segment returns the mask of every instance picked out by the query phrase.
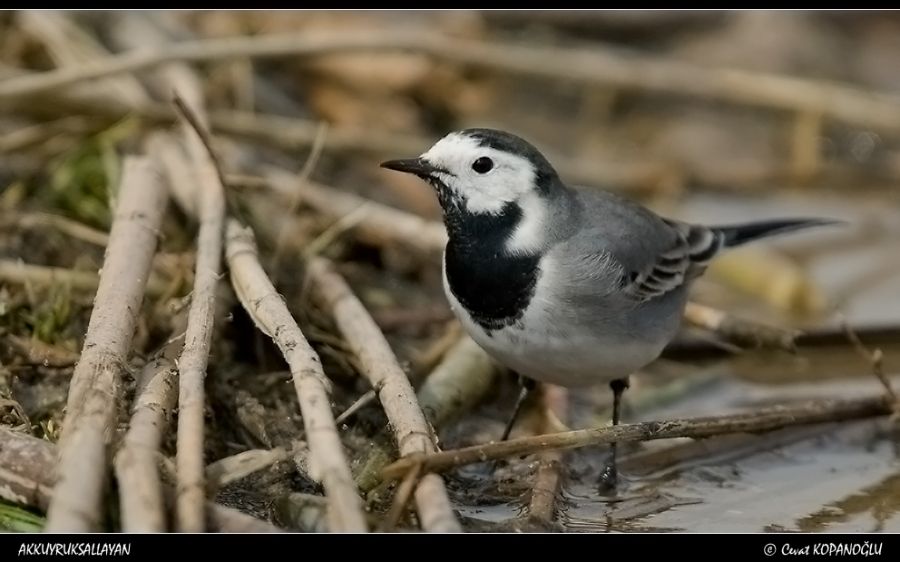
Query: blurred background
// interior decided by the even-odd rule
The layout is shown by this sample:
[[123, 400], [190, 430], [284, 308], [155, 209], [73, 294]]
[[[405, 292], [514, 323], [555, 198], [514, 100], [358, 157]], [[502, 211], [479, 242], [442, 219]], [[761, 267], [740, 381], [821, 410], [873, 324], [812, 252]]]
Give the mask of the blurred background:
[[[797, 215], [841, 218], [846, 226], [804, 232], [734, 251], [718, 260], [696, 287], [695, 300], [738, 317], [811, 334], [795, 351], [741, 349], [704, 330], [687, 329], [668, 356], [635, 378], [634, 393], [658, 391], [634, 402], [629, 421], [725, 413], [750, 406], [803, 398], [862, 395], [880, 390], [869, 363], [845, 338], [842, 322], [848, 322], [867, 346], [882, 348], [886, 373], [895, 374], [900, 340], [900, 18], [898, 12], [761, 11], [307, 11], [1, 12], [0, 19], [0, 392], [1, 422], [53, 441], [62, 420], [67, 371], [77, 357], [91, 307], [91, 277], [100, 267], [123, 155], [143, 151], [154, 134], [168, 134], [175, 122], [164, 65], [32, 91], [12, 87], [28, 73], [85, 67], [118, 52], [169, 50], [181, 42], [210, 41], [182, 57], [199, 78], [209, 121], [227, 177], [229, 205], [257, 231], [273, 279], [344, 390], [337, 403], [348, 405], [364, 390], [330, 326], [303, 310], [298, 254], [311, 246], [337, 261], [418, 384], [459, 333], [441, 292], [439, 259], [423, 239], [402, 241], [371, 228], [341, 195], [355, 195], [433, 222], [441, 219], [432, 191], [419, 180], [378, 168], [384, 159], [416, 156], [449, 131], [467, 127], [496, 127], [523, 136], [545, 152], [567, 182], [622, 193], [668, 216], [714, 224]], [[859, 422], [836, 428], [788, 432], [707, 451], [640, 448], [626, 497], [612, 503], [592, 489], [603, 451], [573, 451], [564, 530], [861, 530], [900, 530], [900, 466], [889, 424]], [[300, 426], [278, 355], [226, 297], [211, 366], [209, 460], [252, 447], [276, 446]], [[137, 347], [149, 354], [171, 334], [173, 304], [188, 295], [192, 281], [194, 224], [173, 205], [154, 267], [158, 289], [142, 322]], [[532, 465], [523, 461], [499, 484], [479, 471], [459, 475], [450, 488], [471, 529], [496, 529], [512, 519]], [[480, 405], [440, 431], [445, 446], [462, 446], [496, 437], [516, 390], [513, 378], [502, 378]], [[304, 486], [263, 473], [224, 490], [221, 497], [264, 517], [286, 517], [283, 496]], [[373, 47], [304, 57], [297, 46], [250, 56], [213, 53], [235, 49], [229, 38], [373, 42]], [[605, 422], [606, 387], [570, 399], [570, 423], [578, 428]], [[361, 457], [383, 421], [374, 408], [349, 427], [355, 459]], [[271, 170], [314, 182], [316, 193], [272, 186]]]

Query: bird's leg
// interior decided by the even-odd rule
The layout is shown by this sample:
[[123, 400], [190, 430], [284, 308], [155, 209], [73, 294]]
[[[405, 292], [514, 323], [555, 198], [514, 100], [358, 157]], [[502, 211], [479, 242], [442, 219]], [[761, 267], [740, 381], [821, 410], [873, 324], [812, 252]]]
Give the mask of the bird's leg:
[[[501, 438], [501, 442], [506, 441], [510, 434], [528, 397], [536, 386], [536, 382], [532, 379], [518, 375], [518, 379], [520, 387], [520, 391], [518, 396], [511, 416], [508, 421]], [[491, 472], [495, 472], [500, 464], [499, 460], [495, 460], [490, 466]]]
[[501, 442], [507, 440], [520, 414], [524, 404], [531, 392], [535, 388], [536, 384], [534, 380], [523, 376], [519, 375], [520, 392], [517, 398], [512, 415], [508, 421], [502, 436], [501, 438]]
[[[617, 443], [613, 441], [610, 445], [610, 458], [600, 478], [602, 486], [608, 489], [612, 489], [616, 487], [618, 479], [617, 462]], [[613, 402], [612, 425], [615, 426], [619, 424], [621, 411], [621, 400], [625, 390], [629, 387], [629, 379], [627, 377], [620, 379], [616, 379], [610, 382], [610, 387], [613, 393]]]

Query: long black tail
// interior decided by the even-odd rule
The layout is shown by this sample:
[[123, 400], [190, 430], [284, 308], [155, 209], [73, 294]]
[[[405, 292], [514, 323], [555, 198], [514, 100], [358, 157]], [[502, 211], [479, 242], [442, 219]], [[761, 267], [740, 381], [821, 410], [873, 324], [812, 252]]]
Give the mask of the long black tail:
[[845, 221], [820, 218], [795, 218], [742, 223], [738, 224], [709, 226], [670, 221], [671, 225], [678, 229], [683, 235], [688, 246], [687, 256], [691, 265], [686, 277], [693, 278], [703, 273], [710, 262], [724, 249], [739, 246], [762, 238], [813, 227], [840, 224], [845, 224]]
[[707, 227], [721, 236], [724, 247], [734, 247], [763, 238], [812, 227], [843, 224], [841, 220], [817, 218], [798, 218], [795, 219], [772, 220], [730, 225], [712, 226]]

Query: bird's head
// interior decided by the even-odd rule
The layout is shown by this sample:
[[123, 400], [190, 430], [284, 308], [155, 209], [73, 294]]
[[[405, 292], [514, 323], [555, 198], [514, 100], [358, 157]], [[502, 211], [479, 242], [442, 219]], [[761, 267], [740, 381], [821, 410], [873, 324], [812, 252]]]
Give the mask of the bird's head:
[[545, 157], [533, 146], [523, 139], [510, 133], [493, 129], [476, 128], [452, 132], [438, 141], [427, 151], [416, 158], [386, 161], [380, 165], [385, 168], [416, 175], [431, 184], [437, 191], [440, 202], [445, 211], [452, 207], [474, 215], [499, 215], [508, 210], [510, 204], [523, 205], [527, 199], [549, 195], [560, 186], [557, 173]]

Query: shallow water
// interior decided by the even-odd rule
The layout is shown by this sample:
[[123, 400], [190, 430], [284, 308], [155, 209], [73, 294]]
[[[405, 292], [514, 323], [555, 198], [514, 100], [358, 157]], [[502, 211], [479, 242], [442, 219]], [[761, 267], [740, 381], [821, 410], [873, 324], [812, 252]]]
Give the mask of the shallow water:
[[597, 499], [583, 499], [597, 495], [589, 485], [575, 484], [568, 489], [569, 496], [576, 496], [566, 510], [564, 520], [570, 530], [582, 530], [591, 522], [599, 529], [621, 530], [658, 529], [712, 532], [815, 531], [900, 531], [900, 456], [895, 445], [878, 436], [874, 424], [867, 422], [849, 432], [844, 430], [735, 459], [699, 463], [654, 477], [645, 477], [632, 481], [621, 496], [625, 501], [615, 504]]

